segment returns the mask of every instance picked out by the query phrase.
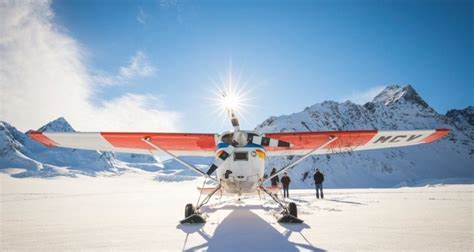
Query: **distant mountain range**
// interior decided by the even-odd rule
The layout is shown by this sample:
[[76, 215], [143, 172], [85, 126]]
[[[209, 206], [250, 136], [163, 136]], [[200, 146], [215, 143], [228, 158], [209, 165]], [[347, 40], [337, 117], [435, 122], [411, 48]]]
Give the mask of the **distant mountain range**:
[[[316, 167], [321, 168], [326, 177], [326, 185], [330, 187], [386, 187], [406, 185], [415, 185], [440, 182], [454, 182], [474, 181], [474, 107], [470, 106], [462, 110], [451, 110], [445, 115], [439, 114], [426, 103], [410, 85], [402, 87], [394, 85], [387, 87], [370, 102], [363, 105], [358, 105], [348, 101], [340, 103], [333, 101], [327, 101], [305, 108], [302, 112], [276, 117], [270, 117], [255, 128], [261, 132], [321, 131], [328, 130], [352, 130], [363, 129], [396, 130], [450, 128], [449, 136], [433, 144], [399, 148], [353, 152], [332, 155], [314, 156], [301, 163], [289, 172], [296, 181], [296, 187], [309, 187], [313, 185], [312, 176]], [[279, 167], [291, 161], [294, 157], [271, 157], [266, 165]]]
[[[31, 139], [24, 133], [20, 132], [8, 123], [0, 121], [0, 170], [10, 174], [14, 177], [36, 177], [69, 176], [74, 177], [79, 174], [92, 176], [101, 175], [117, 175], [126, 172], [134, 172], [143, 171], [156, 173], [156, 179], [162, 181], [171, 181], [193, 179], [195, 174], [191, 171], [186, 170], [176, 164], [170, 160], [162, 162], [157, 158], [151, 155], [106, 152], [72, 149], [58, 147], [50, 148], [43, 145]], [[76, 132], [65, 119], [61, 117], [49, 123], [38, 129], [38, 131], [47, 132]]]
[[[474, 179], [474, 107], [470, 106], [461, 110], [451, 110], [445, 115], [439, 114], [426, 103], [410, 85], [402, 87], [398, 86], [388, 86], [370, 102], [363, 105], [358, 105], [348, 101], [341, 103], [330, 101], [315, 104], [297, 113], [276, 117], [270, 117], [255, 128], [262, 132], [276, 132], [367, 129], [396, 130], [447, 128], [451, 130], [448, 137], [433, 144], [393, 149], [353, 152], [332, 155], [314, 156], [301, 163], [289, 172], [293, 179], [292, 187], [301, 188], [312, 187], [312, 174], [317, 166], [326, 174], [326, 187], [387, 187], [433, 183], [448, 183], [465, 182], [472, 183]], [[155, 173], [158, 181], [176, 181], [195, 178], [196, 174], [171, 160], [163, 162], [150, 155], [129, 154], [59, 148], [48, 148], [32, 140], [8, 123], [0, 120], [0, 170], [16, 177], [36, 177], [90, 175], [106, 174], [111, 175], [129, 172], [145, 171]], [[64, 118], [59, 118], [39, 128], [39, 131], [50, 131], [71, 132], [75, 131]], [[289, 163], [294, 157], [272, 157], [267, 160], [267, 170]], [[213, 160], [209, 158], [184, 157], [187, 161], [204, 167]]]

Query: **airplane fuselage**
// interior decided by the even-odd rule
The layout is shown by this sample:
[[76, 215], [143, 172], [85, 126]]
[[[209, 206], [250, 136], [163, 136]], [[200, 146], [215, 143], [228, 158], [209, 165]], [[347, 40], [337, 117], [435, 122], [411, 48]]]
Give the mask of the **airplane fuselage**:
[[[221, 182], [222, 190], [227, 193], [241, 195], [243, 194], [256, 192], [259, 185], [264, 178], [265, 160], [266, 153], [263, 146], [251, 143], [244, 144], [246, 145], [237, 146], [231, 156], [216, 170], [217, 180]], [[224, 142], [221, 137], [215, 153], [216, 157], [230, 145]]]

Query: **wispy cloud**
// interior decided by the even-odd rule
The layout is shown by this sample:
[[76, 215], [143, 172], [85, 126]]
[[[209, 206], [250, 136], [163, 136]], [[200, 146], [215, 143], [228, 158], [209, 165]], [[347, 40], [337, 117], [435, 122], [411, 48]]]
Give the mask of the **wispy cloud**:
[[[78, 43], [53, 22], [54, 14], [48, 1], [1, 1], [0, 6], [0, 15], [3, 19], [0, 23], [0, 78], [0, 119], [10, 122], [21, 130], [34, 129], [55, 118], [63, 116], [70, 121], [75, 128], [84, 131], [112, 130], [117, 131], [174, 131], [179, 127], [180, 113], [163, 109], [160, 97], [128, 93], [110, 100], [100, 100], [94, 104], [91, 100], [98, 87], [84, 62], [84, 50]], [[147, 63], [145, 53], [137, 52], [130, 60], [129, 65], [119, 68], [118, 73], [119, 78], [131, 78], [150, 75], [154, 73], [155, 69]]]
[[96, 73], [93, 77], [96, 83], [103, 85], [116, 85], [125, 83], [135, 78], [140, 77], [146, 77], [153, 76], [158, 70], [148, 62], [147, 57], [143, 51], [137, 51], [134, 56], [130, 58], [128, 65], [119, 67], [118, 73], [116, 75], [112, 75], [104, 72], [100, 72]]
[[139, 7], [138, 12], [136, 19], [138, 22], [144, 25], [145, 25], [146, 21], [148, 17], [148, 16], [141, 7]]
[[120, 72], [119, 70], [120, 76], [121, 76], [125, 78], [144, 77], [153, 75], [155, 72], [155, 68], [148, 63], [146, 57], [144, 53], [140, 51], [138, 51], [131, 59], [129, 65], [125, 67], [120, 67]]
[[349, 95], [342, 98], [341, 101], [344, 101], [349, 100], [357, 104], [363, 104], [367, 102], [372, 101], [373, 98], [381, 92], [382, 92], [385, 87], [386, 86], [375, 86], [366, 90], [362, 90], [354, 91]]

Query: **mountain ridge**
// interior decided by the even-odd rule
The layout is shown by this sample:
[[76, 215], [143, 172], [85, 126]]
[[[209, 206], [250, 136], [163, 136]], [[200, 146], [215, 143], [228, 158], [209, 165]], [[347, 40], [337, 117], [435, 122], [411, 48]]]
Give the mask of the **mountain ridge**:
[[[290, 171], [291, 175], [297, 179], [296, 187], [305, 188], [313, 186], [310, 175], [318, 167], [329, 175], [326, 184], [330, 187], [363, 187], [394, 186], [402, 184], [415, 184], [420, 180], [460, 177], [474, 178], [473, 169], [474, 143], [473, 128], [471, 122], [472, 109], [467, 108], [453, 111], [444, 115], [438, 113], [427, 104], [410, 85], [404, 86], [391, 85], [387, 87], [371, 101], [361, 105], [348, 101], [342, 102], [326, 101], [307, 107], [302, 111], [291, 114], [268, 118], [255, 128], [257, 131], [266, 132], [323, 131], [336, 130], [362, 130], [366, 129], [387, 130], [404, 130], [446, 128], [450, 129], [449, 136], [441, 141], [428, 145], [370, 151], [351, 152], [332, 155], [315, 156], [302, 162]], [[272, 166], [281, 167], [291, 161], [290, 157], [269, 157], [267, 164], [267, 172]]]

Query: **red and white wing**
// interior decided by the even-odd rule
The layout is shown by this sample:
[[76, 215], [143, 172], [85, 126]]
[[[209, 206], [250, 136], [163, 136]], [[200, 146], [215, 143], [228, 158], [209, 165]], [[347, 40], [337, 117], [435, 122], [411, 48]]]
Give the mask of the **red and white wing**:
[[322, 146], [335, 137], [338, 138], [333, 142], [314, 152], [314, 154], [327, 154], [344, 152], [387, 148], [409, 146], [420, 144], [428, 144], [446, 136], [450, 131], [447, 129], [436, 129], [434, 130], [419, 130], [397, 131], [380, 131], [374, 130], [352, 131], [335, 131], [313, 132], [295, 132], [273, 133], [264, 134], [265, 136], [274, 139], [285, 141], [290, 143], [294, 146], [288, 147], [265, 147], [267, 155], [303, 155], [314, 149]]
[[70, 133], [54, 132], [29, 132], [28, 135], [33, 139], [50, 147], [54, 146], [79, 149], [121, 152], [145, 154], [150, 154], [150, 150], [154, 148], [142, 141], [142, 139], [147, 137], [155, 145], [175, 155], [198, 156], [213, 156], [218, 139], [216, 134], [182, 133], [136, 133], [114, 132], [97, 132], [93, 133], [79, 132]]

